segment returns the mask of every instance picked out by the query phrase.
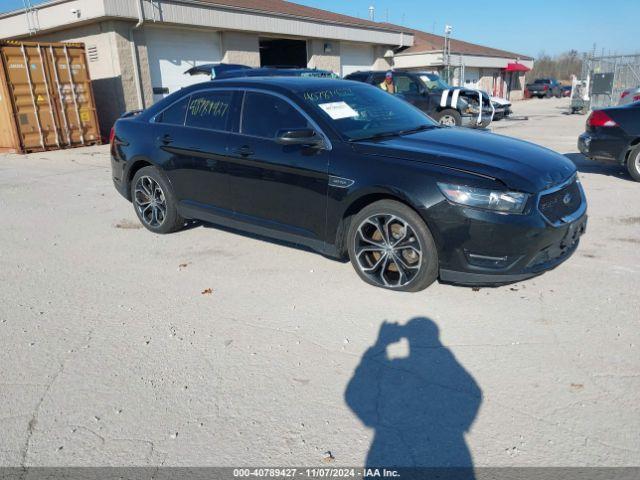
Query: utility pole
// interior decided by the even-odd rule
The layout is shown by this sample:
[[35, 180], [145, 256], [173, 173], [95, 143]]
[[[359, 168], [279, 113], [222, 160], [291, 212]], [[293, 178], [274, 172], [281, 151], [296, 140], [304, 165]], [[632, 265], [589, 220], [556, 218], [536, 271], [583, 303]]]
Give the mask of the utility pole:
[[451, 82], [450, 59], [451, 46], [450, 42], [453, 29], [452, 25], [445, 25], [445, 31], [444, 29], [445, 36], [444, 49], [443, 54], [444, 60], [445, 80], [449, 83]]

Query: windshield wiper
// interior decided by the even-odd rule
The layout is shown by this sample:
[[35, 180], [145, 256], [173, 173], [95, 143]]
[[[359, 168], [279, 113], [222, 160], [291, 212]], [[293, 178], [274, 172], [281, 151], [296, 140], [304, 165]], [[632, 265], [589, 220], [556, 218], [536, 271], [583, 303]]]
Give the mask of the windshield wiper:
[[436, 128], [439, 126], [437, 125], [433, 125], [426, 124], [410, 129], [402, 130], [398, 132], [400, 135], [404, 135], [416, 133], [422, 131], [431, 129]]
[[384, 138], [389, 137], [400, 136], [402, 133], [402, 131], [393, 131], [389, 132], [382, 132], [374, 134], [369, 136], [353, 138], [349, 139], [349, 142], [354, 142], [368, 140]]
[[350, 139], [349, 142], [354, 142], [368, 140], [399, 136], [415, 133], [421, 131], [439, 127], [436, 125], [432, 125], [424, 124], [414, 128], [396, 131], [386, 132], [382, 132], [374, 134], [370, 136], [354, 138]]

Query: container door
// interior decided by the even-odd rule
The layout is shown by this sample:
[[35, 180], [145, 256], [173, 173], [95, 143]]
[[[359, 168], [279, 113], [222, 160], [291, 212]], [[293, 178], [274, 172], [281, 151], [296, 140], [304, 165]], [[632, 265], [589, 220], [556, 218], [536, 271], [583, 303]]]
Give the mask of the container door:
[[45, 61], [41, 54], [41, 49], [34, 45], [15, 44], [2, 46], [2, 52], [3, 60], [8, 78], [8, 86], [12, 99], [14, 114], [22, 151], [33, 151], [60, 148], [60, 140], [53, 98], [46, 77]]
[[89, 74], [87, 67], [84, 49], [78, 46], [56, 45], [43, 46], [43, 56], [47, 58], [48, 77], [52, 87], [58, 122], [60, 126], [62, 140], [66, 146], [90, 145], [100, 143], [100, 138], [98, 122]]

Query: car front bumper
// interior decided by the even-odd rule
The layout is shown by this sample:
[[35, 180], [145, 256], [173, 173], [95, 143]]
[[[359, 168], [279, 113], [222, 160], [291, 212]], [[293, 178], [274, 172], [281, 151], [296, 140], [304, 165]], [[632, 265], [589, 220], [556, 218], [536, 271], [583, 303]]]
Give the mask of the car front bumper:
[[586, 232], [587, 216], [587, 206], [583, 191], [580, 186], [581, 201], [580, 206], [562, 222], [550, 223], [538, 209], [539, 196], [533, 198], [524, 215], [504, 214], [457, 205], [444, 201], [430, 208], [424, 216], [434, 235], [439, 250], [440, 282], [472, 286], [497, 286], [519, 281], [539, 275], [557, 266], [569, 258], [577, 249], [581, 236]]

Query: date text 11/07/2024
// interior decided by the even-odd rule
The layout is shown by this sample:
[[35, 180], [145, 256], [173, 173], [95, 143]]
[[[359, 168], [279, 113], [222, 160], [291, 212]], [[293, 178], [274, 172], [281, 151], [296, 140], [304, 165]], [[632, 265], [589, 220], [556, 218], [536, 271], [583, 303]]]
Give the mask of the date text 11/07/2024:
[[401, 474], [398, 470], [383, 468], [345, 468], [315, 467], [313, 468], [241, 468], [233, 470], [233, 477], [237, 478], [248, 477], [283, 478], [384, 478], [400, 478]]

